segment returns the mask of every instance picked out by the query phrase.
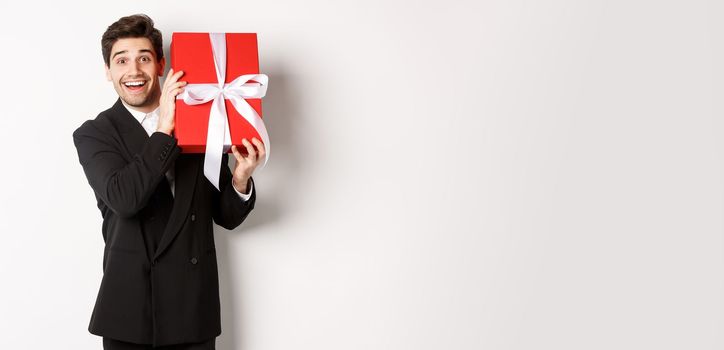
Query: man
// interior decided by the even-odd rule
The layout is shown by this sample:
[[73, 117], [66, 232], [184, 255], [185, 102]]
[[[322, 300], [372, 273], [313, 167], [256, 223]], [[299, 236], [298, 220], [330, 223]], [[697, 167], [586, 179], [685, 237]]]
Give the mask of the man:
[[[126, 16], [110, 25], [101, 39], [107, 79], [112, 82], [119, 98], [112, 107], [100, 113], [95, 119], [84, 122], [72, 135], [78, 156], [103, 218], [102, 232], [105, 243], [102, 280], [88, 328], [89, 332], [103, 337], [103, 349], [215, 349], [215, 338], [221, 333], [218, 273], [212, 221], [229, 230], [239, 227], [253, 208], [256, 196], [251, 175], [265, 154], [264, 145], [258, 139], [243, 140], [244, 154], [234, 145], [231, 149], [236, 161], [233, 171], [222, 165], [218, 191], [203, 175], [204, 154], [182, 154], [173, 135], [176, 97], [187, 83], [178, 80], [184, 73], [170, 71], [163, 85], [159, 82], [165, 67], [161, 34], [146, 15]], [[223, 154], [222, 164], [228, 164], [228, 154]]]

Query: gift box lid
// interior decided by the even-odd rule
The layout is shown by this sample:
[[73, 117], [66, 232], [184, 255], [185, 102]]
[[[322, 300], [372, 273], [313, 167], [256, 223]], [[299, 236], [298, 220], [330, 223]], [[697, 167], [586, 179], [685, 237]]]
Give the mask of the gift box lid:
[[[171, 63], [174, 71], [184, 70], [183, 80], [189, 83], [217, 83], [217, 78], [209, 33], [176, 32], [172, 33], [171, 51]], [[237, 77], [246, 74], [259, 74], [259, 67], [257, 33], [225, 33], [226, 41], [226, 66], [225, 83], [229, 83]]]

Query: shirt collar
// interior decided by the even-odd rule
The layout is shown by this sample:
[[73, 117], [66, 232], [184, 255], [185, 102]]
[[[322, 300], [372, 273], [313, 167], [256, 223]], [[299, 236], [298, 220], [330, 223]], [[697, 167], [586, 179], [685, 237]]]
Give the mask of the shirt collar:
[[124, 106], [139, 123], [143, 123], [142, 122], [148, 114], [158, 114], [160, 106], [155, 109], [152, 112], [148, 113], [143, 112], [135, 109], [127, 104], [121, 98], [121, 101]]

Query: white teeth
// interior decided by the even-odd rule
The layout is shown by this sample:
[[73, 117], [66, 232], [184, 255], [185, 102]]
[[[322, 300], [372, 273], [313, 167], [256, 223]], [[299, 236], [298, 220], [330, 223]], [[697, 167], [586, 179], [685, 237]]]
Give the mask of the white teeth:
[[124, 84], [127, 86], [141, 86], [145, 84], [145, 82], [141, 81], [138, 81], [134, 82], [125, 82]]

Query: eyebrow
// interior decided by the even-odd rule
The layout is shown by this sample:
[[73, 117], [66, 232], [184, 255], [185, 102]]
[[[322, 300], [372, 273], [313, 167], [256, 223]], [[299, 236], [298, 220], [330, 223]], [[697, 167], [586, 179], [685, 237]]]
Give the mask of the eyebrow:
[[[122, 50], [124, 51], [120, 51], [113, 54], [112, 59], [116, 56], [120, 54], [123, 54], [128, 53], [128, 50]], [[149, 53], [153, 54], [153, 51], [148, 49], [142, 49], [138, 51], [142, 53]]]

